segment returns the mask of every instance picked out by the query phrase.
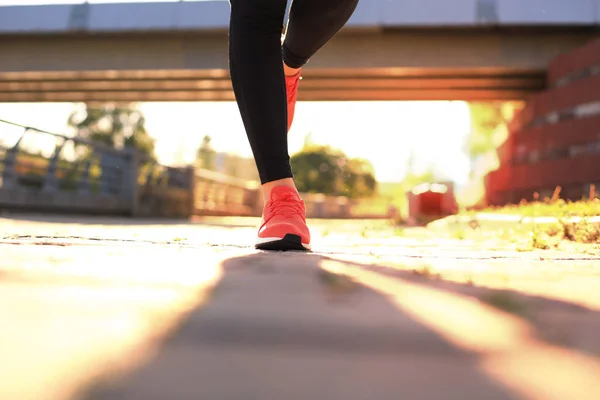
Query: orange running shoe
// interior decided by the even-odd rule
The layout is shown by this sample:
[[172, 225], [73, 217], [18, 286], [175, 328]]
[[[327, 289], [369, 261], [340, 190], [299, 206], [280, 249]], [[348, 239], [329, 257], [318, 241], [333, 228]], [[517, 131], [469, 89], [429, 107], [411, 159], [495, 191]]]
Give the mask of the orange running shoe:
[[290, 129], [293, 121], [295, 111], [295, 107], [297, 99], [298, 88], [299, 82], [301, 78], [301, 70], [296, 75], [290, 76], [285, 76], [286, 89], [287, 99], [288, 121], [288, 133]]
[[295, 189], [284, 186], [277, 186], [272, 190], [269, 201], [266, 203], [263, 214], [263, 222], [258, 233], [258, 238], [255, 247], [262, 250], [278, 250], [282, 251], [289, 250], [310, 250], [310, 233], [306, 223], [306, 213], [304, 203]]

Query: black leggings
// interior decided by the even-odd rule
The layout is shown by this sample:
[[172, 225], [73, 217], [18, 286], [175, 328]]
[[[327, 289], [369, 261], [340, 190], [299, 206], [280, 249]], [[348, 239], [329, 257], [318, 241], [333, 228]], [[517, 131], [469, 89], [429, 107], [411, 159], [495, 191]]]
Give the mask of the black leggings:
[[262, 183], [292, 177], [287, 138], [287, 117], [286, 92], [282, 59], [290, 68], [300, 68], [343, 27], [356, 8], [358, 0], [294, 0], [290, 12], [290, 17], [285, 39], [282, 47], [281, 39], [287, 0], [230, 0], [231, 5], [229, 55], [232, 82], [236, 99], [254, 156]]

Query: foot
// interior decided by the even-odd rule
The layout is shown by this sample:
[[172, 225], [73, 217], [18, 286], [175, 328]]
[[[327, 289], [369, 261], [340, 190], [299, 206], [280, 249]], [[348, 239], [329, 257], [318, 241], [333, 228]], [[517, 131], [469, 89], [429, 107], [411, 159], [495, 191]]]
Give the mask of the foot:
[[306, 215], [304, 203], [295, 189], [284, 186], [276, 186], [271, 192], [270, 197], [265, 206], [263, 214], [263, 222], [259, 230], [258, 237], [255, 247], [262, 250], [310, 250], [310, 233], [306, 223]]
[[290, 129], [293, 121], [295, 111], [295, 107], [297, 99], [298, 87], [301, 76], [301, 72], [300, 71], [294, 75], [289, 76], [285, 76], [286, 89], [287, 99], [288, 121], [288, 133]]

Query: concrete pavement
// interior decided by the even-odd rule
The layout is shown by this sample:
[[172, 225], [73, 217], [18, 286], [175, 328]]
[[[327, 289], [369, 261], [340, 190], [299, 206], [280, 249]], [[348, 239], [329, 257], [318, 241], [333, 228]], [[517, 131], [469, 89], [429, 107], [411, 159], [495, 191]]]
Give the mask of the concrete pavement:
[[589, 250], [517, 251], [510, 244], [459, 240], [418, 229], [399, 232], [381, 222], [314, 221], [315, 253], [258, 253], [251, 248], [256, 219], [203, 219], [197, 223], [30, 216], [6, 216], [0, 220], [0, 340], [0, 399], [236, 399], [338, 399], [593, 399], [600, 390], [600, 339], [597, 334], [600, 326], [600, 261], [592, 245]]

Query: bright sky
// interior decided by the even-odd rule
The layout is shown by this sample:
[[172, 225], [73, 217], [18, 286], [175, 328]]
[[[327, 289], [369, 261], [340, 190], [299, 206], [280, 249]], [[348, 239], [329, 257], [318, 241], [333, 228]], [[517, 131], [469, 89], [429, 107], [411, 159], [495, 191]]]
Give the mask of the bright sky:
[[[465, 102], [304, 102], [298, 104], [294, 124], [289, 135], [289, 147], [292, 154], [302, 147], [306, 134], [313, 133], [313, 141], [342, 149], [349, 156], [369, 159], [374, 165], [378, 180], [383, 181], [398, 181], [403, 177], [408, 156], [411, 150], [415, 152], [418, 166], [422, 168], [432, 165], [458, 183], [466, 182], [469, 168], [468, 160], [462, 151], [462, 146], [470, 128], [469, 110]], [[200, 103], [142, 103], [141, 108], [146, 117], [148, 132], [157, 139], [157, 155], [161, 162], [168, 164], [180, 161], [191, 162], [203, 136], [210, 135], [216, 150], [251, 156], [250, 150], [236, 105], [230, 102]], [[51, 131], [63, 132], [67, 130], [66, 119], [76, 105], [70, 103], [14, 104], [0, 104], [0, 117]], [[0, 0], [0, 5], [51, 4], [80, 4], [83, 0]], [[124, 0], [91, 0], [90, 3], [116, 3]], [[128, 2], [171, 1], [177, 0], [128, 0]]]

